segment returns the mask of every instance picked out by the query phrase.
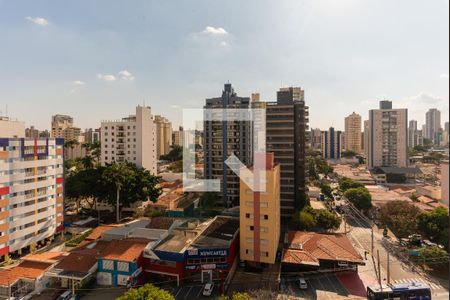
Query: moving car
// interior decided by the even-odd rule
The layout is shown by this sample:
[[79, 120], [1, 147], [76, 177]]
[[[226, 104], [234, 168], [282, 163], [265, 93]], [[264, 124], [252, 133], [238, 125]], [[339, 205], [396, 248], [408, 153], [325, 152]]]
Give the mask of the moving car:
[[203, 292], [203, 296], [211, 296], [213, 292], [214, 288], [214, 287], [213, 283], [207, 283], [204, 288]]
[[71, 299], [72, 293], [70, 290], [67, 290], [61, 294], [57, 299], [58, 300], [67, 300]]
[[302, 290], [304, 290], [308, 288], [308, 286], [305, 279], [302, 277], [301, 277], [298, 279], [299, 287]]

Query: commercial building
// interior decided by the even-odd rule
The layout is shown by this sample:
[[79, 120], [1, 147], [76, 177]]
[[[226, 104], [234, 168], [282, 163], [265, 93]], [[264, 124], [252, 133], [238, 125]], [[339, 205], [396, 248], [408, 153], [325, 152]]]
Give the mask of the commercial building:
[[220, 280], [223, 288], [224, 284], [231, 280], [231, 273], [237, 267], [239, 226], [239, 219], [231, 217], [218, 216], [213, 219], [202, 222], [192, 219], [186, 220], [181, 224], [166, 226], [167, 230], [167, 234], [165, 238], [148, 244], [144, 251], [144, 271], [155, 280], [159, 277], [162, 281], [175, 280], [179, 286], [183, 281], [199, 281], [203, 283], [215, 280]]
[[411, 120], [409, 121], [408, 134], [408, 147], [411, 148], [415, 147], [416, 146], [423, 145], [423, 141], [422, 130], [418, 130], [417, 123], [417, 121], [415, 120]]
[[330, 127], [328, 131], [324, 131], [323, 134], [323, 141], [322, 154], [324, 159], [338, 160], [341, 158], [342, 146], [342, 132], [334, 129], [333, 127]]
[[392, 109], [392, 101], [380, 101], [380, 109], [373, 109], [369, 111], [368, 134], [368, 143], [366, 148], [367, 160], [367, 164], [369, 169], [376, 167], [408, 167], [408, 134], [407, 127], [408, 113], [407, 109]]
[[353, 151], [357, 153], [361, 153], [362, 149], [361, 148], [361, 116], [354, 112], [345, 118], [345, 150], [349, 150]]
[[156, 140], [157, 158], [159, 159], [161, 155], [165, 155], [169, 153], [172, 142], [172, 126], [171, 122], [167, 119], [159, 115], [156, 115], [154, 120], [156, 133]]
[[449, 161], [445, 161], [441, 162], [441, 201], [446, 204], [449, 205]]
[[72, 117], [67, 115], [61, 115], [60, 114], [52, 116], [51, 129], [51, 138], [62, 138], [67, 141], [72, 140], [76, 140], [81, 134], [81, 129], [77, 127], [74, 127], [74, 122]]
[[304, 90], [298, 87], [291, 87], [287, 88], [281, 88], [277, 93], [277, 102], [267, 102], [266, 115], [266, 152], [274, 153], [275, 159], [275, 163], [280, 165], [280, 173], [281, 217], [291, 217], [305, 197], [305, 178], [306, 174], [305, 161], [306, 131], [309, 130], [308, 125], [308, 108], [305, 104]]
[[[279, 243], [280, 235], [280, 165], [275, 165], [273, 153], [257, 153], [255, 159], [266, 159], [266, 170], [258, 170], [254, 168], [241, 170], [241, 178], [245, 178], [251, 176], [250, 171], [254, 174], [254, 182], [265, 181], [265, 192], [255, 192], [241, 180], [240, 200], [241, 198], [240, 213], [240, 259], [253, 263], [274, 264]], [[262, 180], [260, 173], [265, 173]]]
[[24, 138], [25, 136], [25, 123], [23, 122], [11, 120], [10, 118], [0, 116], [0, 138], [4, 138], [8, 137], [13, 138]]
[[63, 187], [64, 182], [63, 159], [63, 139], [48, 139], [0, 138], [0, 257], [2, 258], [9, 253], [16, 252], [20, 253], [24, 250], [29, 250], [39, 243], [45, 243], [53, 238], [55, 234], [63, 230], [63, 212], [64, 208]]
[[153, 174], [157, 173], [156, 142], [156, 136], [155, 127], [150, 107], [137, 106], [135, 115], [131, 115], [120, 120], [114, 121], [103, 121], [101, 125], [101, 161], [103, 165], [115, 162], [122, 162], [126, 161], [134, 163], [139, 167], [142, 167], [148, 170]]
[[425, 129], [424, 137], [431, 140], [434, 145], [439, 145], [440, 143], [439, 131], [441, 130], [441, 113], [438, 109], [434, 108], [427, 110], [426, 115]]
[[[204, 120], [204, 175], [205, 179], [221, 179], [221, 201], [225, 207], [230, 207], [239, 205], [239, 177], [224, 163], [232, 153], [245, 165], [251, 165], [253, 160], [253, 144], [252, 125], [251, 121], [227, 120], [221, 121]], [[220, 110], [235, 109], [242, 109], [246, 110], [250, 109], [250, 97], [238, 97], [231, 84], [226, 83], [221, 97], [207, 99], [204, 108], [206, 113], [220, 117], [224, 116]]]

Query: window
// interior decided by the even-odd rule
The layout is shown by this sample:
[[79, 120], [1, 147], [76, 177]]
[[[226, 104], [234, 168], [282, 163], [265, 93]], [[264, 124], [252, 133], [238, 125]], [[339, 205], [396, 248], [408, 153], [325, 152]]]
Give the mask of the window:
[[253, 225], [249, 226], [251, 225], [247, 225], [247, 230], [252, 231], [254, 231], [254, 226]]
[[114, 262], [111, 260], [103, 260], [102, 263], [103, 269], [108, 270], [114, 270]]
[[261, 208], [268, 208], [268, 202], [261, 202], [260, 205]]
[[253, 219], [253, 214], [249, 213], [246, 213], [246, 218], [249, 219]]
[[269, 227], [261, 227], [260, 230], [261, 232], [266, 233], [269, 231], [268, 228]]
[[261, 220], [268, 220], [269, 218], [269, 216], [267, 215], [261, 215]]
[[254, 241], [254, 239], [249, 237], [247, 237], [246, 240], [247, 243], [253, 243]]
[[246, 206], [250, 206], [249, 207], [253, 206], [253, 201], [245, 201]]
[[269, 255], [270, 254], [266, 251], [263, 251], [259, 254], [262, 254], [259, 256], [264, 257], [268, 257]]
[[129, 263], [127, 262], [119, 262], [118, 261], [117, 266], [118, 271], [127, 272], [129, 272]]
[[252, 255], [253, 254], [253, 250], [247, 249], [246, 250], [246, 254], [248, 254]]
[[267, 245], [268, 244], [268, 240], [264, 239], [261, 239], [260, 241], [261, 245]]

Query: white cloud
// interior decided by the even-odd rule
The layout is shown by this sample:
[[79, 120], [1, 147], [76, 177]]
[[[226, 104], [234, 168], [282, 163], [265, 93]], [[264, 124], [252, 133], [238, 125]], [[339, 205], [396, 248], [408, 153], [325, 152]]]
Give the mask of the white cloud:
[[201, 32], [204, 34], [216, 36], [219, 35], [228, 35], [228, 33], [224, 28], [220, 27], [206, 26], [206, 28]]
[[222, 41], [220, 44], [221, 46], [225, 47], [229, 44], [225, 41]]
[[449, 74], [441, 74], [440, 77], [441, 79], [445, 79], [448, 80], [449, 78]]
[[29, 16], [25, 18], [27, 19], [27, 20], [37, 25], [42, 26], [46, 26], [50, 24], [50, 23], [47, 19], [40, 17], [31, 17]]
[[116, 77], [114, 75], [110, 74], [98, 74], [97, 77], [102, 80], [105, 81], [115, 81], [116, 79]]
[[420, 104], [437, 104], [443, 101], [444, 100], [440, 97], [424, 92], [422, 92], [418, 94], [420, 95], [414, 96], [409, 98], [410, 101], [411, 99], [411, 104], [415, 105]]
[[170, 107], [173, 109], [181, 109], [181, 106], [179, 105], [171, 105]]
[[124, 80], [131, 81], [135, 79], [134, 75], [128, 71], [127, 70], [123, 70], [117, 73], [119, 74], [119, 75], [122, 80]]
[[85, 82], [78, 80], [74, 80], [76, 81], [72, 81], [72, 85], [77, 86], [81, 86], [86, 84]]

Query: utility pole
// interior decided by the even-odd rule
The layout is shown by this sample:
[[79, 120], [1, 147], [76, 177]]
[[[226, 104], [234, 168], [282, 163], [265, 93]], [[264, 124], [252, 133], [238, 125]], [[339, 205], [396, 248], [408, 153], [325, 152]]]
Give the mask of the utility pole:
[[387, 252], [387, 283], [390, 284], [390, 261], [389, 252]]
[[377, 248], [377, 261], [378, 275], [378, 279], [380, 287], [382, 286], [381, 274], [380, 261], [379, 251]]
[[72, 296], [75, 296], [75, 288], [74, 281], [75, 283], [74, 278], [72, 275]]
[[342, 215], [344, 223], [344, 234], [347, 234], [347, 229], [346, 218], [345, 213], [343, 214]]
[[371, 227], [371, 252], [373, 258], [374, 250], [374, 237], [373, 224]]

